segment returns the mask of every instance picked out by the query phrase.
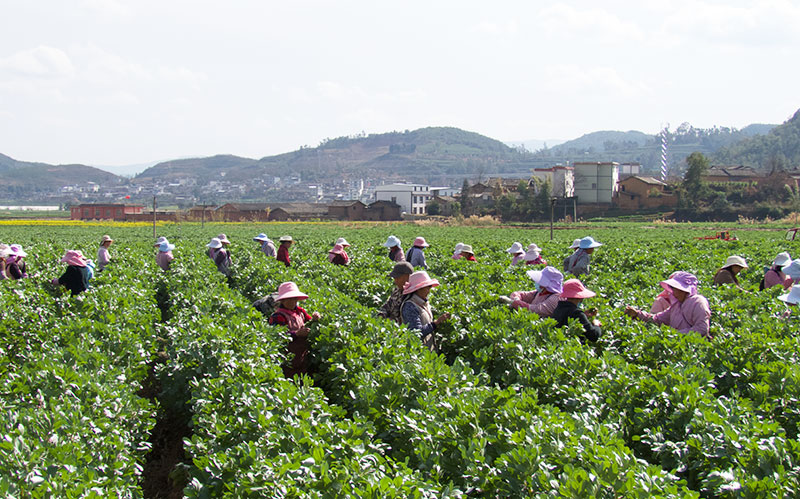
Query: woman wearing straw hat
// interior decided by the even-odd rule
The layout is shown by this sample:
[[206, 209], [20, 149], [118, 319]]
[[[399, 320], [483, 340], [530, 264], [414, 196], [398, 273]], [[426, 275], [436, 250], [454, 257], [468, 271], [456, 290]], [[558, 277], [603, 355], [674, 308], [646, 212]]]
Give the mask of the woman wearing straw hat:
[[548, 263], [543, 259], [540, 254], [541, 250], [534, 242], [528, 246], [523, 258], [526, 265], [536, 265], [540, 264], [545, 265]]
[[579, 279], [568, 279], [563, 285], [561, 296], [562, 300], [559, 301], [551, 317], [556, 320], [558, 326], [562, 327], [567, 325], [570, 319], [578, 320], [584, 329], [584, 337], [590, 341], [597, 341], [602, 333], [601, 327], [602, 323], [598, 320], [594, 318], [590, 321], [589, 317], [595, 317], [596, 311], [584, 312], [580, 307], [584, 299], [596, 296], [596, 293], [586, 288]]
[[787, 277], [782, 270], [783, 268], [791, 263], [791, 255], [787, 252], [780, 252], [773, 261], [771, 267], [766, 271], [765, 275], [760, 284], [759, 289], [761, 290], [770, 288], [779, 285], [786, 285]]
[[28, 276], [27, 271], [27, 265], [23, 258], [27, 257], [27, 253], [23, 249], [21, 245], [13, 244], [9, 248], [9, 256], [6, 257], [6, 273], [8, 278], [17, 280], [29, 277]]
[[87, 266], [88, 260], [83, 256], [81, 251], [73, 250], [67, 250], [62, 258], [59, 262], [67, 263], [68, 267], [62, 276], [51, 281], [55, 285], [61, 285], [70, 290], [72, 296], [75, 296], [89, 288], [89, 270]]
[[291, 236], [286, 235], [279, 238], [279, 245], [276, 260], [284, 263], [287, 268], [291, 266], [289, 254], [289, 247], [293, 244], [293, 240]]
[[296, 375], [309, 373], [309, 360], [308, 356], [310, 349], [308, 341], [309, 328], [306, 324], [320, 319], [321, 315], [317, 312], [309, 315], [304, 308], [298, 306], [298, 302], [308, 298], [307, 294], [302, 293], [294, 282], [289, 281], [281, 284], [278, 289], [278, 295], [274, 300], [280, 305], [268, 320], [269, 324], [286, 326], [291, 337], [288, 349], [291, 359], [290, 364], [283, 366], [284, 375], [289, 379]]
[[428, 269], [426, 262], [424, 253], [424, 249], [430, 246], [423, 237], [416, 237], [413, 244], [406, 254], [406, 259], [413, 267], [421, 267], [426, 270]]
[[710, 317], [711, 313], [707, 299], [697, 292], [698, 279], [690, 272], [677, 271], [669, 279], [660, 282], [661, 287], [665, 289], [670, 288], [675, 300], [669, 308], [657, 314], [653, 314], [639, 310], [631, 306], [625, 306], [625, 314], [633, 318], [658, 324], [665, 324], [684, 334], [694, 331], [707, 339], [711, 339], [710, 328]]
[[165, 237], [161, 237], [156, 245], [158, 248], [158, 253], [156, 257], [156, 262], [161, 269], [165, 271], [169, 270], [171, 263], [174, 259], [172, 252], [175, 248], [175, 245], [169, 243]]
[[260, 243], [260, 250], [268, 257], [275, 257], [277, 253], [274, 243], [268, 237], [265, 233], [261, 233], [252, 239]]
[[396, 262], [400, 262], [405, 261], [405, 256], [404, 252], [401, 247], [401, 243], [400, 239], [393, 235], [390, 235], [387, 240], [382, 246], [389, 248], [389, 257], [391, 261]]
[[231, 259], [230, 252], [224, 248], [224, 242], [218, 237], [211, 239], [211, 242], [206, 245], [209, 249], [209, 255], [212, 259], [217, 267], [218, 271], [227, 276], [230, 275], [230, 269], [232, 261]]
[[602, 244], [594, 240], [590, 235], [580, 240], [578, 249], [564, 261], [564, 269], [565, 273], [570, 273], [576, 276], [585, 274], [588, 275], [590, 270], [590, 263], [591, 255], [597, 247], [602, 246]]
[[430, 278], [426, 271], [417, 271], [410, 275], [408, 281], [404, 286], [403, 293], [405, 298], [401, 310], [402, 322], [406, 324], [408, 329], [419, 331], [423, 345], [433, 351], [437, 351], [434, 332], [441, 323], [447, 321], [450, 317], [449, 313], [442, 314], [434, 320], [432, 310], [428, 301], [428, 296], [432, 288], [439, 285], [438, 280]]
[[552, 266], [548, 266], [541, 270], [530, 270], [525, 273], [535, 282], [535, 291], [516, 291], [511, 293], [509, 297], [499, 297], [500, 302], [508, 304], [513, 309], [526, 309], [531, 312], [535, 313], [540, 317], [550, 317], [559, 303], [561, 294], [563, 290], [563, 277], [562, 273]]
[[101, 272], [110, 262], [110, 257], [108, 249], [114, 241], [109, 235], [102, 235], [100, 246], [97, 253], [97, 262], [96, 271]]
[[511, 266], [515, 266], [524, 260], [523, 259], [525, 253], [520, 242], [515, 242], [505, 251], [512, 256]]
[[468, 261], [477, 261], [474, 255], [474, 251], [471, 245], [464, 244], [459, 252], [459, 258], [462, 258]]
[[345, 266], [349, 264], [349, 258], [341, 244], [336, 244], [329, 252], [328, 257], [329, 261], [335, 265], [340, 265]]
[[8, 278], [6, 271], [6, 259], [10, 254], [10, 247], [6, 244], [2, 243], [4, 244], [0, 244], [0, 280], [4, 280]]
[[453, 260], [457, 260], [461, 258], [462, 256], [462, 248], [463, 248], [465, 244], [460, 242], [456, 244], [452, 258]]
[[730, 284], [734, 284], [741, 289], [740, 285], [737, 278], [737, 274], [742, 270], [749, 267], [746, 262], [741, 256], [732, 255], [728, 257], [725, 263], [716, 273], [713, 279], [713, 285]]

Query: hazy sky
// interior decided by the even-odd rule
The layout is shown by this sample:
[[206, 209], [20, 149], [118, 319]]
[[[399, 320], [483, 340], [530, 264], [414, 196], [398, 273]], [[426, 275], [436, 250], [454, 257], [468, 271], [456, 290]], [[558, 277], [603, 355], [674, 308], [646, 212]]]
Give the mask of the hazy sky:
[[506, 141], [532, 139], [570, 139], [595, 130], [639, 130], [655, 134], [663, 122], [675, 127], [685, 121], [701, 127], [785, 122], [799, 107], [800, 2], [779, 0], [560, 1], [333, 1], [73, 0], [0, 0], [0, 152], [27, 161], [120, 165], [190, 156], [233, 154], [256, 158], [319, 144], [322, 139], [365, 132], [377, 133], [431, 126], [455, 126]]

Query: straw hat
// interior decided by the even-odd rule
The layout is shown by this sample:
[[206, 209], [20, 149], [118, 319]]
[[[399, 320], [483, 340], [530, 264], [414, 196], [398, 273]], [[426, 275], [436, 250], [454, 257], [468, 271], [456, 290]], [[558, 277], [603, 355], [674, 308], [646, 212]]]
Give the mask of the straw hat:
[[430, 246], [429, 245], [424, 238], [425, 237], [416, 237], [414, 241], [413, 246], [426, 247]]
[[787, 252], [782, 252], [777, 255], [772, 264], [774, 266], [785, 266], [791, 262], [791, 255]]
[[460, 242], [456, 244], [454, 250], [455, 253], [459, 253], [461, 251], [465, 244]]
[[292, 281], [281, 283], [278, 289], [278, 295], [275, 301], [280, 301], [284, 299], [296, 298], [300, 300], [304, 300], [308, 298], [308, 296], [300, 292], [298, 286]]
[[519, 253], [523, 253], [524, 251], [520, 242], [514, 242], [511, 247], [506, 250], [507, 253], [514, 255]]
[[800, 284], [796, 284], [791, 287], [790, 292], [782, 295], [778, 295], [778, 299], [787, 303], [797, 305], [800, 301]]
[[223, 245], [222, 241], [218, 238], [212, 238], [210, 242], [205, 246], [207, 247], [215, 249], [221, 248]]
[[330, 249], [329, 253], [334, 254], [340, 254], [344, 253], [344, 249], [342, 245], [340, 244], [335, 244], [331, 250]]
[[107, 242], [113, 242], [114, 240], [108, 235], [103, 235], [101, 239], [101, 245]]
[[175, 245], [168, 243], [166, 240], [160, 244], [159, 247], [159, 251], [162, 252], [169, 252], [175, 249]]
[[677, 271], [668, 279], [660, 282], [660, 284], [664, 289], [675, 288], [693, 295], [697, 292], [698, 279], [692, 273], [681, 271]]
[[156, 241], [154, 244], [154, 246], [159, 246], [163, 243], [168, 242], [167, 238], [163, 236], [160, 236]]
[[349, 247], [350, 245], [346, 240], [345, 238], [341, 237], [337, 239], [335, 243], [344, 247]]
[[10, 255], [13, 255], [22, 258], [27, 257], [27, 253], [23, 250], [22, 246], [17, 244], [13, 244], [9, 247], [10, 253]]
[[69, 265], [73, 265], [83, 267], [87, 266], [87, 259], [83, 256], [81, 251], [77, 250], [67, 250], [63, 256], [60, 261]]
[[580, 245], [581, 239], [579, 238], [577, 239], [575, 239], [571, 245], [568, 247], [571, 249], [576, 249], [580, 247]]
[[589, 249], [598, 247], [603, 245], [602, 244], [594, 240], [590, 235], [581, 239], [578, 246], [582, 249]]
[[252, 239], [255, 241], [260, 241], [264, 242], [271, 241], [265, 233], [261, 233]]
[[743, 268], [748, 268], [746, 261], [742, 257], [733, 255], [735, 256], [729, 256], [726, 261], [722, 268], [727, 268], [732, 266], [737, 265]]
[[218, 235], [217, 238], [223, 245], [227, 245], [231, 244], [226, 235], [224, 233]]
[[542, 287], [555, 294], [561, 294], [563, 290], [563, 277], [562, 273], [552, 266], [548, 266], [541, 270], [532, 270], [525, 272], [531, 279]]
[[430, 278], [426, 271], [418, 271], [411, 274], [408, 281], [405, 285], [403, 291], [403, 295], [409, 294], [426, 287], [433, 286], [438, 286], [439, 284], [438, 280]]
[[387, 240], [383, 245], [384, 246], [390, 248], [401, 245], [401, 243], [400, 239], [393, 235], [390, 235]]
[[782, 270], [787, 276], [793, 280], [800, 279], [800, 259], [794, 259], [789, 265], [785, 266]]
[[291, 236], [286, 235], [279, 237], [279, 242], [293, 242], [293, 240]]
[[467, 244], [464, 244], [460, 250], [461, 253], [472, 254], [474, 255], [474, 252], [472, 246]]
[[576, 279], [570, 279], [563, 283], [563, 289], [561, 295], [562, 298], [590, 298], [596, 296], [596, 293], [586, 288], [580, 280]]

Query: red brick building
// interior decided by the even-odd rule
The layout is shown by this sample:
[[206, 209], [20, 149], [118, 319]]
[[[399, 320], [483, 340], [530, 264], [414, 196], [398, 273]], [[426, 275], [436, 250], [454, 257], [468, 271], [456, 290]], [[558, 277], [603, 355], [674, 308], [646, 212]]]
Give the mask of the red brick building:
[[123, 221], [128, 219], [128, 215], [142, 214], [144, 210], [144, 206], [138, 205], [114, 204], [79, 204], [81, 205], [71, 206], [71, 219], [76, 220], [119, 220]]
[[677, 196], [669, 189], [668, 185], [661, 181], [649, 176], [643, 176], [635, 175], [626, 178], [618, 182], [618, 188], [614, 200], [614, 204], [622, 209], [633, 210], [659, 208], [674, 208], [677, 204]]

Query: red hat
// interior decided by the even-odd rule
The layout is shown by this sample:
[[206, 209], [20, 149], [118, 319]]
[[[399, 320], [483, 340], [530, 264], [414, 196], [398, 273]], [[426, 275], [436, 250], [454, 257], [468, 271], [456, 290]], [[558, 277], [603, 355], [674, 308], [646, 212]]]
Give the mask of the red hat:
[[570, 279], [563, 283], [563, 290], [561, 294], [561, 298], [590, 298], [596, 296], [596, 293], [586, 288], [580, 280], [576, 279]]

